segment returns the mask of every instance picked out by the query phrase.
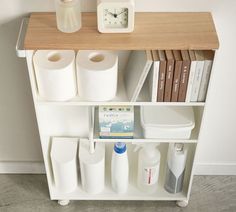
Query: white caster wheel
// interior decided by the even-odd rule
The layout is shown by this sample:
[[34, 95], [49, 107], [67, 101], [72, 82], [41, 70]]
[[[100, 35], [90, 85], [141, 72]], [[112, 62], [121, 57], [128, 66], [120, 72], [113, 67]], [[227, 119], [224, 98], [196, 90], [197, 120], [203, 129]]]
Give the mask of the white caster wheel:
[[68, 200], [58, 200], [58, 204], [62, 206], [67, 206], [68, 205], [70, 201]]
[[188, 203], [188, 200], [178, 200], [177, 202], [176, 200], [176, 205], [182, 208], [187, 207]]

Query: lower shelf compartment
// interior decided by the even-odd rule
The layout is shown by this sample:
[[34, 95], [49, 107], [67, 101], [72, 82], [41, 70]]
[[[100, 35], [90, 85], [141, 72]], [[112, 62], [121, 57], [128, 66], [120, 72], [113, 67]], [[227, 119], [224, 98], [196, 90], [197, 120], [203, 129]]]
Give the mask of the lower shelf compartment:
[[[175, 194], [168, 193], [164, 188], [165, 175], [166, 167], [166, 160], [167, 156], [168, 144], [164, 143], [160, 144], [158, 147], [161, 153], [161, 157], [160, 172], [158, 183], [158, 187], [156, 192], [152, 194], [147, 194], [140, 191], [137, 187], [137, 162], [138, 153], [134, 151], [135, 145], [127, 144], [128, 155], [129, 161], [129, 184], [128, 191], [124, 194], [118, 194], [114, 192], [111, 186], [111, 160], [113, 145], [112, 143], [107, 143], [106, 146], [105, 176], [105, 185], [104, 189], [101, 193], [97, 194], [90, 194], [84, 191], [82, 188], [80, 179], [78, 179], [78, 187], [73, 191], [69, 193], [64, 193], [57, 189], [54, 184], [53, 179], [53, 175], [49, 176], [50, 194], [52, 200], [169, 200], [173, 201], [178, 200], [187, 200], [189, 190], [189, 186], [191, 179], [193, 160], [195, 152], [196, 144], [187, 144], [188, 152], [186, 168], [184, 180], [184, 184], [182, 192]], [[48, 161], [48, 167], [50, 170], [50, 161]]]
[[118, 194], [113, 191], [110, 185], [106, 185], [103, 192], [99, 194], [89, 194], [82, 190], [80, 186], [74, 191], [70, 193], [62, 193], [59, 191], [54, 187], [52, 187], [51, 199], [54, 200], [64, 200], [62, 199], [71, 200], [174, 200], [186, 200], [187, 198], [187, 193], [183, 192], [175, 194], [171, 194], [165, 191], [163, 187], [159, 185], [156, 193], [152, 194], [146, 194], [139, 191], [134, 185], [130, 184], [127, 193], [123, 194]]

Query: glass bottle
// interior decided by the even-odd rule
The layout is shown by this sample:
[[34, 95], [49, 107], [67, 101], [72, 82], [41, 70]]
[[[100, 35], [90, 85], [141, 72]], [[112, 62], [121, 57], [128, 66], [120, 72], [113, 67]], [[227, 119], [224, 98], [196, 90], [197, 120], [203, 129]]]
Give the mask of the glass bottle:
[[78, 31], [81, 27], [81, 9], [80, 0], [55, 0], [56, 4], [56, 10], [57, 28], [61, 31], [67, 33], [72, 33]]

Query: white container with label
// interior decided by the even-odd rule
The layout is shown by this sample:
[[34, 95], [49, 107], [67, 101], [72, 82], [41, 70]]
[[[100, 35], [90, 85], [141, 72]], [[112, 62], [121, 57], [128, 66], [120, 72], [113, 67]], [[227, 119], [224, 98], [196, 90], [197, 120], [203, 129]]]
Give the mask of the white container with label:
[[143, 192], [150, 194], [155, 193], [157, 189], [158, 179], [159, 178], [160, 160], [161, 155], [159, 150], [155, 147], [160, 144], [145, 144], [140, 146], [143, 148], [139, 151], [138, 162], [138, 167], [137, 184], [139, 189]]
[[140, 108], [141, 123], [143, 130], [144, 138], [156, 139], [189, 139], [191, 135], [192, 130], [195, 125], [193, 107], [175, 107], [171, 106], [171, 107], [162, 106], [158, 107], [154, 106], [144, 106]]
[[167, 160], [167, 167], [166, 171], [165, 184], [164, 186], [166, 191], [170, 193], [177, 193], [181, 192], [183, 188], [185, 171], [187, 156], [187, 148], [183, 145], [185, 144], [177, 143], [170, 143], [169, 146]]

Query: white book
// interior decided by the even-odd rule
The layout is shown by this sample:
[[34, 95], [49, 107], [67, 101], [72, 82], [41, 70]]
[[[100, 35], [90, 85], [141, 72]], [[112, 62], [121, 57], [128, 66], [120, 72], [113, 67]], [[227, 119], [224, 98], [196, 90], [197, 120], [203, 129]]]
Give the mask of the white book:
[[124, 81], [128, 98], [131, 102], [135, 102], [137, 99], [141, 90], [146, 79], [150, 69], [153, 62], [152, 58], [151, 51], [132, 51], [124, 74]]
[[190, 50], [189, 53], [190, 58], [191, 62], [189, 77], [189, 79], [187, 89], [186, 98], [186, 102], [190, 102], [191, 101], [191, 97], [193, 86], [194, 79], [196, 68], [197, 63], [194, 51], [192, 50]]
[[143, 85], [142, 89], [141, 89], [138, 97], [136, 101], [137, 102], [150, 102], [151, 100], [150, 91], [148, 79], [149, 79], [150, 70], [149, 73]]
[[204, 56], [202, 51], [200, 50], [196, 50], [195, 53], [196, 58], [197, 62], [195, 72], [193, 83], [191, 97], [191, 102], [197, 102], [198, 98], [198, 97], [200, 86], [201, 81], [204, 67]]
[[203, 73], [201, 81], [200, 86], [198, 97], [198, 101], [200, 102], [204, 102], [205, 100], [208, 87], [210, 76], [212, 68], [213, 60], [214, 56], [214, 52], [211, 50], [207, 50], [209, 51], [204, 51], [204, 66]]
[[156, 52], [158, 51], [153, 50], [152, 52], [153, 60], [153, 64], [150, 71], [148, 78], [149, 92], [151, 97], [151, 101], [154, 102], [156, 102], [157, 98], [158, 83], [159, 69], [160, 62], [158, 53]]
[[149, 73], [147, 77], [148, 85], [148, 89], [151, 99], [152, 102], [153, 88], [153, 83], [154, 69], [154, 65], [153, 63], [150, 69]]

